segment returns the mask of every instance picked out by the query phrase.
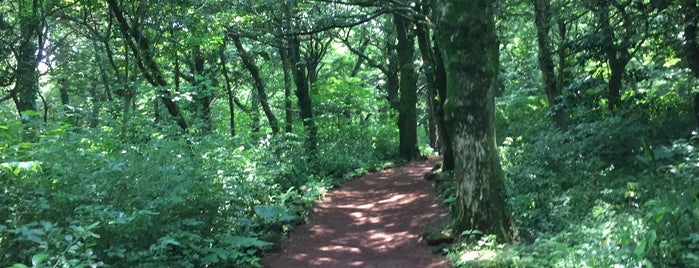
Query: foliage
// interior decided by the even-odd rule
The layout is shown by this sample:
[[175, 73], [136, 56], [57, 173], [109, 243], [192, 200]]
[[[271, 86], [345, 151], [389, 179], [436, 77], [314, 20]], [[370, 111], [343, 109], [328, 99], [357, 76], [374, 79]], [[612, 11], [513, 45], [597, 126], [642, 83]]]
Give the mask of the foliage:
[[0, 130], [3, 154], [0, 172], [0, 218], [0, 266], [24, 267], [19, 263], [36, 267], [46, 266], [191, 267], [210, 266], [257, 267], [262, 252], [282, 240], [281, 234], [291, 225], [303, 222], [313, 203], [333, 181], [326, 176], [333, 170], [343, 170], [342, 174], [379, 165], [383, 155], [374, 155], [368, 147], [355, 147], [358, 141], [369, 146], [386, 140], [375, 140], [384, 134], [370, 128], [359, 133], [333, 132], [332, 139], [348, 141], [325, 149], [337, 156], [310, 163], [304, 155], [292, 154], [302, 146], [302, 140], [293, 134], [262, 139], [258, 144], [231, 146], [239, 141], [212, 136], [202, 136], [186, 140], [164, 131], [152, 129], [137, 142], [125, 142], [113, 134], [113, 128], [78, 130], [66, 125], [50, 126], [39, 143], [16, 144], [14, 133], [23, 131], [20, 124], [3, 124]]
[[682, 100], [667, 101], [677, 94], [673, 91], [667, 91], [635, 100], [643, 105], [630, 107], [613, 115], [602, 116], [589, 113], [575, 113], [582, 117], [566, 132], [553, 128], [539, 96], [517, 95], [499, 98], [498, 113], [503, 132], [506, 136], [501, 141], [501, 159], [508, 178], [508, 193], [520, 236], [520, 244], [482, 247], [489, 236], [478, 236], [482, 239], [465, 239], [449, 251], [449, 256], [457, 267], [697, 267], [697, 239], [696, 231], [699, 226], [699, 188], [696, 177], [699, 158], [699, 150], [695, 149], [697, 137], [679, 138], [670, 144], [665, 143], [667, 137], [690, 132], [683, 124], [676, 125], [683, 131], [663, 129], [659, 126], [676, 124], [674, 116], [655, 117], [654, 114], [685, 105]]
[[[371, 170], [391, 166], [398, 146], [397, 116], [399, 75], [393, 17], [413, 18], [418, 26], [439, 26], [427, 1], [233, 1], [227, 0], [205, 1], [18, 1], [0, 3], [0, 134], [0, 267], [101, 267], [257, 267], [264, 250], [274, 249], [290, 225], [302, 223], [314, 202], [329, 187]], [[501, 159], [507, 179], [507, 194], [520, 238], [520, 245], [504, 245], [491, 235], [469, 230], [449, 253], [457, 266], [568, 267], [696, 267], [699, 262], [699, 223], [697, 134], [691, 135], [696, 78], [686, 68], [691, 66], [691, 9], [691, 1], [591, 0], [575, 1], [547, 0], [551, 8], [547, 25], [558, 90], [555, 107], [549, 107], [539, 85], [543, 77], [538, 68], [536, 14], [531, 1], [505, 0], [495, 3], [500, 63], [497, 85], [496, 126]], [[434, 107], [428, 72], [436, 72], [436, 58], [412, 58], [420, 73], [418, 94], [427, 97], [418, 104], [419, 129], [427, 129], [443, 107]], [[236, 48], [231, 45], [231, 35], [239, 36], [267, 91], [259, 93]], [[452, 209], [458, 196], [453, 172], [435, 177], [436, 189]], [[293, 130], [269, 136], [274, 116]], [[551, 111], [565, 111], [564, 127], [553, 127]], [[310, 147], [305, 127], [310, 120], [319, 127]], [[293, 94], [297, 85], [310, 86], [310, 98]], [[312, 103], [310, 115], [299, 116], [299, 101]], [[121, 7], [125, 24], [121, 25], [110, 5]], [[428, 41], [437, 40], [434, 29], [426, 27]], [[300, 76], [283, 80], [285, 71]], [[612, 81], [619, 95], [611, 96]], [[429, 46], [445, 48], [438, 40]], [[422, 154], [433, 153], [422, 144]], [[174, 121], [187, 126], [183, 132]], [[305, 78], [307, 83], [291, 83]]]

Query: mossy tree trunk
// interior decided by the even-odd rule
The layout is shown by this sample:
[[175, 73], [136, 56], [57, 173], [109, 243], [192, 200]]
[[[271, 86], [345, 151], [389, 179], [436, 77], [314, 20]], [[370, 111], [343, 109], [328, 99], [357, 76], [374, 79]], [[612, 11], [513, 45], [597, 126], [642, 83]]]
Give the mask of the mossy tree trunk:
[[400, 74], [400, 93], [398, 122], [399, 134], [399, 157], [410, 160], [417, 159], [420, 155], [417, 143], [417, 74], [414, 66], [415, 40], [410, 21], [399, 15], [394, 15], [394, 22], [396, 29], [396, 33], [398, 40], [397, 49]]
[[495, 142], [494, 115], [494, 100], [495, 82], [498, 70], [498, 45], [495, 33], [493, 0], [473, 0], [469, 1], [451, 0], [437, 0], [435, 10], [439, 45], [441, 49], [447, 76], [447, 89], [444, 107], [445, 119], [452, 142], [455, 164], [454, 173], [458, 182], [458, 187], [454, 231], [477, 230], [496, 235], [500, 241], [513, 241], [513, 220], [509, 206], [506, 201], [504, 177], [499, 160]]

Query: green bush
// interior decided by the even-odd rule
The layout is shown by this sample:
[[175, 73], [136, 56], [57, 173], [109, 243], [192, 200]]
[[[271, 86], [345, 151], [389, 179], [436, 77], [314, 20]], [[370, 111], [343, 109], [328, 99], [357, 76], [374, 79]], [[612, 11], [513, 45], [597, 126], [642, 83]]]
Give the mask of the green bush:
[[367, 121], [365, 128], [357, 127], [360, 122], [319, 118], [320, 125], [336, 122], [341, 123], [341, 128], [322, 128], [319, 137], [319, 157], [311, 158], [306, 155], [303, 135], [285, 134], [264, 137], [258, 141], [241, 138], [231, 139], [214, 134], [185, 137], [178, 134], [175, 126], [139, 124], [127, 137], [121, 137], [114, 128], [106, 126], [98, 129], [79, 129], [64, 124], [46, 126], [38, 143], [21, 143], [22, 124], [0, 122], [0, 267], [88, 266], [137, 267], [259, 267], [260, 254], [279, 243], [290, 225], [302, 223], [313, 204], [335, 180], [329, 175], [336, 175], [340, 178], [361, 174], [379, 165], [390, 155], [385, 153], [395, 142], [395, 131], [388, 127], [377, 126], [385, 121]]
[[[468, 239], [454, 247], [449, 253], [450, 258], [457, 267], [698, 267], [699, 259], [699, 188], [697, 177], [699, 173], [699, 150], [695, 149], [697, 137], [667, 142], [668, 137], [676, 138], [688, 132], [684, 123], [673, 122], [677, 116], [665, 116], [669, 111], [684, 105], [669, 92], [659, 98], [637, 99], [639, 105], [622, 108], [611, 114], [602, 114], [589, 111], [582, 113], [573, 112], [568, 130], [562, 131], [554, 128], [546, 114], [540, 110], [538, 97], [526, 96], [512, 96], [500, 99], [497, 112], [502, 130], [500, 153], [507, 180], [508, 197], [520, 236], [520, 244], [485, 248]], [[676, 127], [672, 131], [660, 126]]]

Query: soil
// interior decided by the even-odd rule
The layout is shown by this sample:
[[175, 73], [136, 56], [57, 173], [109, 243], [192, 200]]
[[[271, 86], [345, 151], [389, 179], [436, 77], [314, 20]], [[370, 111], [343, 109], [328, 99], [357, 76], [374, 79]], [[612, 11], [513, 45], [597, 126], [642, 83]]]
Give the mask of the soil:
[[449, 215], [437, 197], [430, 182], [422, 178], [433, 168], [439, 159], [431, 158], [425, 161], [415, 161], [401, 167], [368, 174], [343, 184], [340, 188], [329, 191], [322, 200], [316, 203], [307, 224], [294, 227], [290, 232], [288, 239], [282, 242], [279, 252], [268, 253], [262, 261], [264, 267], [275, 268], [319, 267], [418, 268], [436, 268], [449, 267], [443, 256], [433, 253], [435, 249], [427, 245], [422, 237], [426, 227], [446, 224]]

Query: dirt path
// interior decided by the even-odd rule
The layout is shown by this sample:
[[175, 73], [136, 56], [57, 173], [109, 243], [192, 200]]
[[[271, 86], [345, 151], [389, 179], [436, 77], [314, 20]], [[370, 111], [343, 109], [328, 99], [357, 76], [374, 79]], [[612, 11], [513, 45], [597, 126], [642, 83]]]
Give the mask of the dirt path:
[[432, 253], [432, 249], [422, 241], [422, 234], [426, 226], [447, 222], [447, 212], [440, 204], [429, 181], [423, 180], [423, 176], [435, 165], [437, 159], [432, 158], [427, 161], [412, 162], [404, 166], [370, 174], [348, 182], [340, 188], [328, 192], [323, 200], [316, 204], [307, 224], [295, 227], [290, 233], [289, 239], [282, 243], [280, 252], [268, 254], [263, 260], [264, 267], [275, 268], [322, 267], [419, 268], [437, 268], [448, 267], [446, 260], [439, 255]]

